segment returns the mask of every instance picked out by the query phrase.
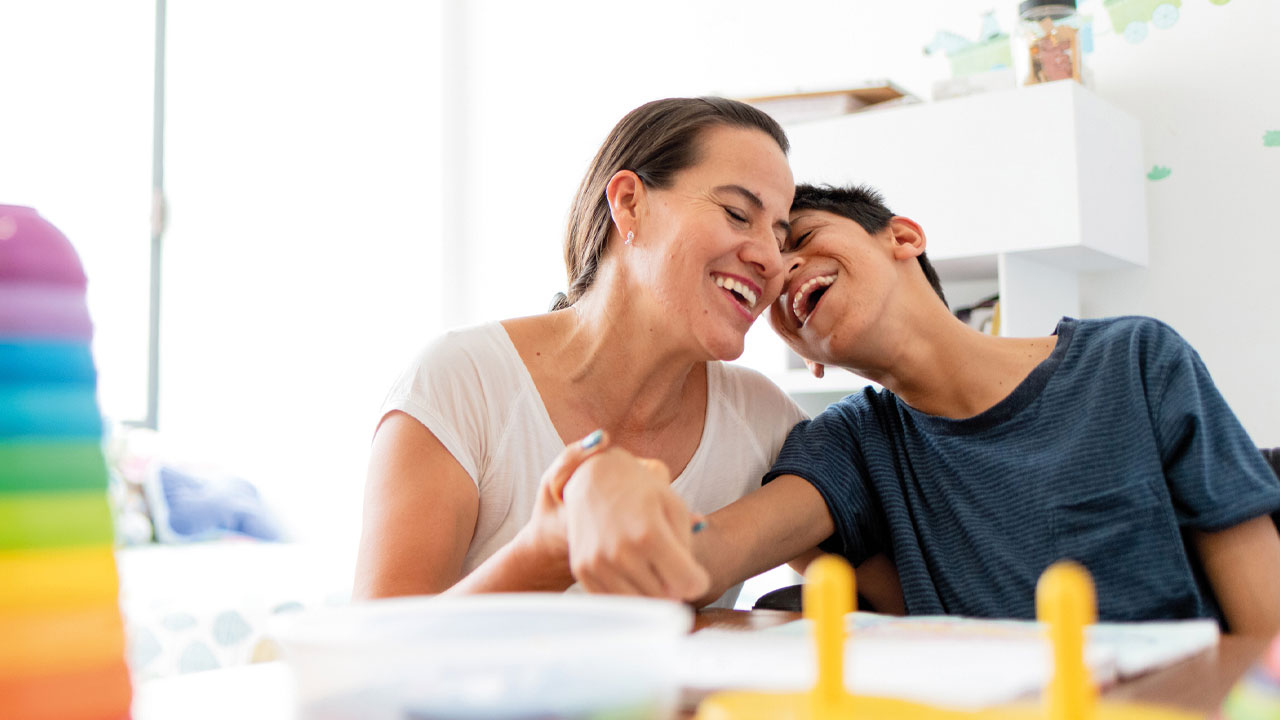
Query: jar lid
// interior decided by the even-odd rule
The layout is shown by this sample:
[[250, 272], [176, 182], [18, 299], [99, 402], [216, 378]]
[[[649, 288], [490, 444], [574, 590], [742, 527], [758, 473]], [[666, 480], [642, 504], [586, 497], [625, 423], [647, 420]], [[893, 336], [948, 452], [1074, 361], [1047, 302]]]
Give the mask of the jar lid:
[[1075, 13], [1077, 5], [1075, 0], [1024, 0], [1019, 7], [1019, 16], [1025, 16], [1030, 11], [1039, 8], [1060, 8], [1059, 12], [1036, 13], [1040, 17], [1047, 17], [1053, 20], [1058, 20], [1069, 16]]

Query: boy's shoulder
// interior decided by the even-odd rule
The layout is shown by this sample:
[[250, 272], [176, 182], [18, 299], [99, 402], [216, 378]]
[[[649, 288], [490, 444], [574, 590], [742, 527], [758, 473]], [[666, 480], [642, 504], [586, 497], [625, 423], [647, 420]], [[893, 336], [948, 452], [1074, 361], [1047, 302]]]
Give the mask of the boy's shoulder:
[[1059, 335], [1066, 329], [1070, 329], [1076, 337], [1095, 342], [1134, 340], [1141, 342], [1172, 342], [1183, 345], [1186, 341], [1168, 324], [1155, 318], [1147, 316], [1131, 315], [1092, 319], [1083, 319], [1063, 318], [1058, 330]]
[[837, 423], [857, 428], [864, 428], [868, 423], [888, 412], [893, 412], [897, 410], [898, 401], [895, 394], [886, 388], [868, 385], [862, 389], [831, 403], [820, 413], [813, 418], [816, 423]]
[[1134, 315], [1095, 319], [1076, 320], [1065, 317], [1059, 325], [1058, 334], [1071, 333], [1070, 342], [1075, 355], [1089, 363], [1103, 363], [1110, 359], [1136, 360], [1138, 364], [1145, 367], [1184, 357], [1193, 350], [1187, 341], [1167, 323], [1151, 317]]

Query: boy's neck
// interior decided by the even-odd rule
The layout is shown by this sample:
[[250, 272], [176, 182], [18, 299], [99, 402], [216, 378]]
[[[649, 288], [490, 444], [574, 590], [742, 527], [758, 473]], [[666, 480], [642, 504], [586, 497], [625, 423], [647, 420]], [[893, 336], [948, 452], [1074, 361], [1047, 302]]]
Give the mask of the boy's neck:
[[875, 364], [872, 368], [849, 368], [883, 385], [912, 407], [927, 414], [955, 419], [973, 417], [991, 408], [1007, 397], [1041, 363], [1051, 355], [1057, 340], [1055, 336], [1032, 338], [1003, 338], [980, 333], [952, 316], [939, 305], [939, 312], [931, 312], [896, 325], [903, 330], [894, 334], [892, 362]]

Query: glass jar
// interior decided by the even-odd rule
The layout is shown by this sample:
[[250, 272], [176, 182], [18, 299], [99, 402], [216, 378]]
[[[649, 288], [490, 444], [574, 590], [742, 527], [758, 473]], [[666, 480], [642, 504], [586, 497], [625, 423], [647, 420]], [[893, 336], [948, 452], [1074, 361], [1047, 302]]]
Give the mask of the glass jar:
[[1024, 83], [1028, 85], [1069, 78], [1084, 83], [1083, 52], [1079, 28], [1080, 20], [1077, 14], [1075, 0], [1024, 0], [1019, 7], [1019, 36], [1027, 50], [1029, 65], [1028, 75]]

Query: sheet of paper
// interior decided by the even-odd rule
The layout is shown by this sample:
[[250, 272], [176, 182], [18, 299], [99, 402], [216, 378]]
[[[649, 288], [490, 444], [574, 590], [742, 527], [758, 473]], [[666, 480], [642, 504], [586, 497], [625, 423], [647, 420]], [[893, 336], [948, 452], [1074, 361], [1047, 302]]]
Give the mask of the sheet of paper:
[[[1033, 696], [1046, 684], [1050, 673], [1050, 654], [1040, 626], [1032, 621], [981, 620], [951, 617], [897, 617], [855, 612], [847, 618], [852, 637], [846, 648], [846, 683], [854, 693], [902, 698], [959, 709], [972, 709]], [[686, 642], [682, 678], [689, 697], [715, 689], [806, 690], [816, 677], [808, 622], [799, 621], [761, 631], [708, 630], [693, 634]], [[1219, 635], [1214, 620], [1098, 625], [1088, 629], [1086, 659], [1095, 681], [1102, 686], [1176, 661], [1215, 644]]]

